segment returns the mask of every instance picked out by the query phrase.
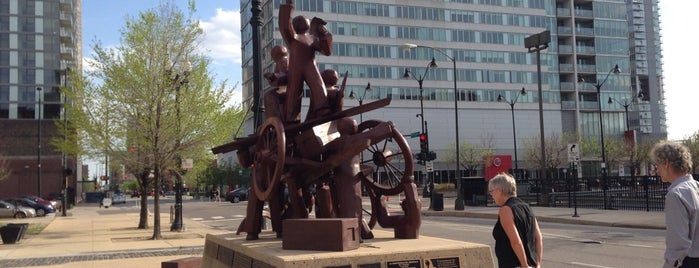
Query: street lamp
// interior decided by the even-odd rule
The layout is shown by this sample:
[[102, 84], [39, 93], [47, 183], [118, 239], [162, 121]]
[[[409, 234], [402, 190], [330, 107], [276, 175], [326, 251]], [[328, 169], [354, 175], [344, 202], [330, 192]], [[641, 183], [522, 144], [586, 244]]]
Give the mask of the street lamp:
[[175, 217], [170, 229], [173, 231], [181, 232], [186, 230], [185, 226], [182, 219], [182, 177], [182, 158], [179, 152], [181, 149], [181, 126], [180, 103], [179, 96], [180, 98], [180, 88], [188, 82], [187, 78], [191, 71], [192, 67], [189, 61], [185, 60], [179, 67], [182, 72], [175, 75], [171, 82], [174, 86], [175, 92], [176, 118], [177, 122], [176, 149], [177, 150], [176, 157], [177, 161], [175, 162], [179, 165], [176, 169], [176, 184]]
[[435, 59], [436, 58], [432, 58], [431, 62], [426, 66], [424, 73], [420, 76], [417, 77], [411, 72], [406, 67], [403, 76], [404, 79], [410, 79], [411, 77], [417, 81], [419, 85], [420, 97], [420, 114], [415, 115], [421, 118], [421, 133], [425, 133], [425, 129], [424, 110], [423, 101], [424, 97], [423, 90], [423, 83], [429, 69], [430, 68], [436, 68], [437, 66]]
[[[456, 63], [455, 58], [450, 56], [444, 51], [438, 48], [427, 46], [406, 43], [401, 46], [406, 52], [413, 48], [427, 48], [431, 49], [440, 53], [450, 60], [453, 64], [454, 101], [455, 123], [455, 141], [456, 169], [457, 191], [457, 197], [455, 201], [455, 210], [464, 210], [464, 198], [463, 193], [461, 190], [461, 183], [460, 176], [461, 178], [460, 167], [459, 137], [458, 102], [457, 77], [456, 67]], [[433, 68], [437, 68], [438, 67], [435, 61], [432, 61], [430, 67]]]
[[518, 168], [517, 146], [516, 129], [515, 125], [514, 106], [518, 99], [520, 95], [526, 95], [526, 91], [524, 87], [522, 87], [522, 89], [516, 94], [515, 95], [514, 99], [507, 101], [505, 99], [502, 95], [499, 95], [497, 99], [498, 102], [506, 101], [509, 105], [511, 109], [512, 119], [513, 144], [514, 144], [515, 169], [515, 178], [517, 178]]
[[[604, 136], [603, 124], [601, 100], [601, 88], [605, 83], [611, 74], [613, 73], [618, 76], [621, 72], [619, 67], [617, 63], [607, 74], [602, 82], [597, 81], [594, 85], [598, 96], [598, 101], [600, 132], [600, 137], [602, 157], [601, 170], [604, 184], [603, 188], [605, 201], [604, 204], [604, 209], [607, 209], [607, 201], [606, 203], [607, 196], [606, 159], [605, 147]], [[578, 82], [583, 82], [585, 81], [583, 77], [579, 76]]]
[[[358, 94], [354, 94], [356, 93], [353, 91], [350, 92], [349, 98], [352, 99], [356, 99], [361, 107], [362, 103], [363, 105], [363, 100], [365, 99], [366, 95], [367, 92], [372, 90], [371, 87], [370, 83], [368, 83], [363, 92], [361, 96], [362, 97], [357, 97]], [[361, 114], [360, 112], [360, 125], [363, 121], [362, 112]]]
[[[528, 53], [536, 53], [537, 67], [537, 84], [539, 113], [540, 133], [540, 151], [541, 155], [540, 159], [541, 177], [540, 179], [545, 186], [543, 192], [545, 196], [548, 192], [546, 176], [546, 157], [544, 124], [543, 113], [543, 97], [541, 63], [540, 55], [541, 51], [548, 48], [548, 44], [550, 41], [550, 31], [546, 30], [545, 31], [531, 35], [524, 40]], [[547, 200], [546, 196], [543, 200]], [[546, 204], [548, 201], [544, 201]]]
[[[404, 79], [410, 79], [411, 77], [417, 81], [419, 85], [420, 97], [420, 113], [415, 116], [422, 118], [421, 119], [421, 135], [425, 135], [426, 125], [424, 114], [424, 107], [423, 103], [424, 99], [423, 86], [424, 79], [426, 78], [427, 73], [430, 68], [436, 68], [437, 66], [436, 62], [434, 56], [431, 61], [427, 66], [423, 74], [417, 77], [411, 72], [406, 67], [403, 76]], [[434, 179], [431, 175], [429, 171], [426, 171], [428, 177], [430, 182], [429, 186], [425, 185], [425, 191], [423, 191], [423, 197], [428, 193], [427, 189], [429, 189], [429, 195], [431, 200], [429, 209], [432, 210], [434, 202], [432, 193], [434, 190]], [[426, 155], [421, 150], [421, 155]], [[424, 168], [427, 169], [426, 162]], [[427, 146], [429, 149], [429, 144]]]
[[634, 102], [627, 99], [623, 99], [625, 100], [622, 102], [612, 97], [609, 97], [608, 102], [608, 104], [612, 104], [615, 102], [623, 106], [625, 110], [626, 131], [628, 132], [630, 128], [629, 125], [628, 110], [629, 106]]
[[[62, 155], [62, 168], [63, 172], [62, 172], [64, 184], [62, 198], [62, 216], [67, 216], [66, 213], [68, 203], [67, 202], [67, 192], [69, 171], [67, 165], [66, 153], [63, 150]], [[67, 96], [66, 92], [63, 92], [63, 128], [64, 142], [66, 141], [67, 131], [67, 114], [66, 112]], [[70, 69], [68, 66], [64, 71], [64, 77], [63, 75], [64, 83], [64, 91], [68, 90], [67, 89], [67, 80]]]
[[42, 114], [41, 116], [42, 104], [42, 88], [37, 86], [36, 90], [38, 97], [38, 103], [37, 124], [38, 128], [37, 137], [37, 196], [41, 197], [41, 120]]

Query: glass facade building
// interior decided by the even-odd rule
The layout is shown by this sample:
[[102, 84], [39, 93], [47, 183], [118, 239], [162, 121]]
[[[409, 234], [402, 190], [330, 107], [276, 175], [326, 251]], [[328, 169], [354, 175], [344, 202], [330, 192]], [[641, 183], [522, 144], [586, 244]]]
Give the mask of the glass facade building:
[[[28, 181], [34, 181], [33, 167], [41, 164], [45, 167], [39, 171], [46, 178], [60, 177], [62, 172], [61, 153], [56, 151], [50, 144], [50, 139], [58, 135], [53, 120], [63, 118], [62, 106], [65, 100], [61, 92], [61, 87], [69, 86], [67, 76], [69, 70], [79, 70], [81, 61], [81, 25], [80, 0], [0, 0], [0, 121], [2, 134], [4, 141], [0, 143], [0, 155], [10, 162], [12, 172], [10, 178], [2, 182], [0, 189], [11, 190], [16, 194], [36, 194], [37, 185], [26, 188], [12, 184], [19, 184], [20, 179], [25, 180], [24, 184], [29, 185]], [[41, 185], [42, 193], [60, 192], [61, 180], [46, 180]], [[44, 158], [38, 163], [25, 163], [38, 157]], [[37, 153], [36, 147], [45, 148]], [[1, 190], [0, 195], [7, 196]], [[54, 168], [55, 161], [59, 162]]]
[[[459, 141], [494, 149], [497, 154], [514, 154], [511, 122], [516, 119], [519, 154], [526, 141], [539, 135], [538, 102], [543, 99], [545, 135], [573, 133], [584, 139], [598, 139], [600, 134], [599, 116], [601, 112], [605, 137], [623, 137], [629, 117], [629, 128], [638, 134], [637, 139], [666, 137], [663, 98], [656, 92], [662, 92], [662, 72], [657, 0], [499, 0], [367, 1], [304, 0], [295, 2], [295, 15], [324, 18], [333, 37], [333, 54], [329, 56], [316, 55], [319, 69], [333, 69], [341, 74], [348, 73], [345, 107], [357, 106], [357, 102], [347, 98], [352, 91], [361, 96], [368, 82], [372, 86], [364, 102], [382, 98], [392, 98], [391, 106], [362, 115], [364, 119], [375, 118], [393, 121], [404, 134], [420, 130], [420, 118], [413, 115], [420, 112], [421, 94], [424, 101], [424, 116], [430, 132], [430, 149], [437, 151], [436, 169], [454, 170], [453, 164], [440, 163], [439, 156], [455, 146], [454, 96], [458, 97]], [[273, 46], [284, 44], [279, 34], [277, 17], [280, 0], [262, 1], [261, 54], [263, 73], [274, 68], [269, 52]], [[252, 59], [251, 0], [242, 0], [241, 4], [243, 88], [244, 103], [252, 103], [253, 92]], [[528, 52], [524, 45], [525, 37], [546, 30], [552, 32], [549, 48], [541, 52], [542, 94], [538, 94], [536, 54]], [[513, 119], [507, 104], [497, 101], [499, 95], [511, 101], [522, 87], [528, 93], [518, 97]], [[422, 91], [415, 79], [402, 79], [406, 69], [415, 74], [425, 74]], [[622, 73], [609, 76], [598, 95], [595, 85], [602, 82], [617, 64]], [[417, 44], [418, 48], [403, 50], [404, 43]], [[426, 69], [433, 58], [439, 67]], [[619, 102], [629, 101], [628, 114]], [[234, 161], [235, 156], [225, 156], [223, 161]], [[412, 148], [418, 148], [418, 142], [409, 140]], [[525, 167], [524, 157], [520, 157], [520, 167]], [[456, 61], [455, 71], [449, 56]], [[250, 134], [252, 123], [246, 129]], [[269, 86], [263, 81], [262, 89]]]

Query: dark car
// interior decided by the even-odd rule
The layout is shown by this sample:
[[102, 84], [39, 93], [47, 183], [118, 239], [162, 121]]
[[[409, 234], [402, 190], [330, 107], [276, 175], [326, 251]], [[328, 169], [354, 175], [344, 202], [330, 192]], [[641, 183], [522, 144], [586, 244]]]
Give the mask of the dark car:
[[248, 192], [249, 189], [245, 187], [242, 187], [235, 189], [228, 192], [225, 197], [225, 200], [233, 203], [237, 203], [241, 201], [247, 200]]
[[22, 206], [34, 208], [36, 211], [36, 215], [39, 216], [44, 216], [48, 213], [52, 213], [56, 212], [56, 209], [51, 205], [47, 205], [35, 202], [30, 199], [26, 198], [17, 197], [13, 198], [7, 199], [5, 201], [10, 203], [16, 206]]
[[53, 206], [56, 210], [60, 211], [62, 202], [61, 204], [62, 198], [61, 194], [53, 193], [48, 195], [50, 196], [46, 199], [37, 196], [31, 195], [29, 195], [17, 196], [21, 198], [26, 198], [31, 200], [37, 203], [45, 205], [49, 205]]

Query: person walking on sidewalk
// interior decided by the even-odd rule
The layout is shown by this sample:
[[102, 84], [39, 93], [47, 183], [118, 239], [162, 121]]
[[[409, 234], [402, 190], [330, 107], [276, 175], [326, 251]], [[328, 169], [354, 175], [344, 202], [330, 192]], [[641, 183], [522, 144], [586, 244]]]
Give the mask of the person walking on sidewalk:
[[500, 208], [498, 214], [498, 220], [495, 225], [493, 231], [493, 236], [495, 240], [495, 253], [498, 260], [498, 267], [503, 268], [526, 267], [541, 267], [543, 255], [543, 244], [542, 235], [537, 221], [533, 212], [528, 204], [516, 196], [516, 183], [514, 178], [507, 174], [501, 173], [490, 179], [488, 186], [488, 190], [494, 201]]
[[665, 202], [666, 234], [666, 249], [664, 254], [665, 262], [664, 267], [699, 267], [699, 221], [699, 183], [692, 176], [692, 157], [687, 147], [678, 143], [669, 141], [660, 141], [653, 148], [650, 156], [652, 161], [656, 166], [656, 170], [662, 181], [670, 183], [667, 192]]
[[215, 202], [219, 202], [221, 201], [220, 196], [220, 191], [218, 187], [216, 187], [214, 191]]

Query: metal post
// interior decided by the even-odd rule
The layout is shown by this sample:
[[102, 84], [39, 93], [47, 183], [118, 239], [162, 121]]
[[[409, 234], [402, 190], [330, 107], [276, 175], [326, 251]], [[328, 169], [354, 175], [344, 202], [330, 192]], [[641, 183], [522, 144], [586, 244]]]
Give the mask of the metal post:
[[41, 197], [41, 134], [42, 100], [42, 88], [37, 86], [36, 90], [38, 97], [38, 104], [37, 123], [38, 127], [37, 138], [37, 196]]
[[607, 185], [608, 185], [606, 173], [606, 159], [604, 135], [603, 124], [602, 120], [603, 120], [602, 114], [601, 97], [601, 84], [597, 84], [595, 85], [598, 96], [599, 121], [600, 131], [600, 136], [602, 156], [601, 171], [602, 173], [603, 183], [604, 209], [608, 209], [607, 204]]
[[543, 103], [542, 80], [541, 70], [540, 51], [548, 48], [548, 44], [550, 41], [550, 31], [547, 30], [530, 36], [525, 39], [525, 48], [527, 48], [529, 53], [536, 52], [537, 56], [537, 77], [538, 95], [540, 130], [540, 135], [541, 157], [540, 162], [542, 187], [540, 188], [545, 197], [544, 200], [547, 200], [547, 183], [545, 183], [546, 171], [545, 139], [543, 112]]
[[[429, 46], [417, 45], [407, 43], [401, 46], [406, 50], [409, 50], [417, 47], [428, 48], [438, 52], [442, 54], [452, 62], [453, 66], [453, 87], [454, 92], [455, 132], [455, 147], [456, 167], [456, 171], [455, 178], [457, 182], [457, 197], [455, 201], [455, 210], [464, 210], [464, 199], [463, 194], [461, 190], [461, 175], [460, 168], [459, 135], [458, 105], [457, 71], [456, 66], [456, 61], [454, 57], [450, 56], [444, 51], [438, 48], [433, 47]], [[430, 63], [430, 67], [436, 68], [437, 66], [434, 60]]]
[[177, 74], [173, 80], [173, 85], [175, 88], [175, 97], [177, 128], [176, 147], [177, 151], [176, 158], [177, 167], [175, 169], [176, 182], [175, 189], [175, 211], [174, 220], [171, 226], [171, 231], [175, 231], [182, 232], [186, 230], [182, 217], [183, 215], [182, 209], [183, 205], [182, 200], [182, 158], [179, 152], [181, 143], [181, 125], [180, 93], [181, 86], [187, 83], [187, 77], [190, 71], [191, 65], [187, 60], [184, 64], [182, 69], [183, 73]]
[[452, 61], [453, 65], [454, 94], [455, 125], [456, 156], [456, 165], [457, 193], [457, 197], [455, 201], [455, 210], [464, 210], [464, 199], [463, 192], [461, 188], [462, 187], [460, 167], [460, 158], [459, 131], [458, 108], [458, 100], [457, 77], [456, 62], [454, 58], [447, 56], [443, 51], [442, 53], [446, 56]]
[[[62, 197], [62, 216], [66, 217], [67, 203], [67, 196], [68, 180], [67, 163], [66, 154], [64, 150], [62, 153], [62, 174], [63, 176], [62, 181], [64, 181]], [[67, 99], [66, 92], [62, 92], [63, 94], [63, 128], [64, 142], [66, 142], [67, 128], [67, 118], [66, 109]], [[70, 72], [70, 68], [66, 68], [64, 71], [64, 91], [67, 90], [67, 81], [68, 73]]]
[[[520, 95], [526, 95], [526, 91], [524, 87], [514, 96], [516, 97], [507, 102], [511, 108], [512, 122], [513, 141], [514, 149], [515, 167], [514, 171], [515, 179], [518, 179], [518, 161], [517, 146], [516, 129], [515, 120], [514, 107]], [[506, 99], [501, 95], [499, 95], [497, 101], [502, 101]]]
[[252, 0], [251, 11], [252, 15], [250, 22], [252, 29], [253, 57], [253, 99], [253, 116], [254, 120], [253, 125], [253, 130], [256, 131], [257, 127], [261, 125], [263, 118], [261, 110], [261, 106], [262, 76], [262, 64], [261, 56], [262, 52], [261, 45], [261, 39], [260, 34], [262, 22], [261, 13], [262, 13], [261, 2], [260, 0]]

